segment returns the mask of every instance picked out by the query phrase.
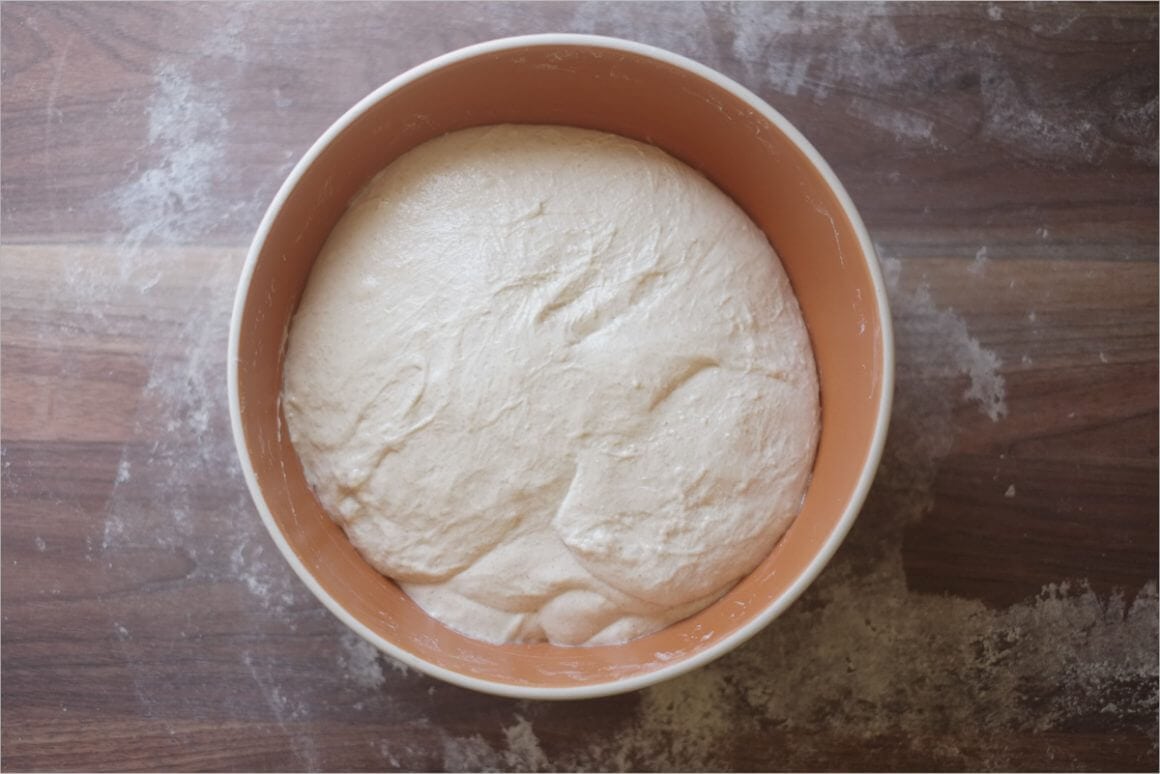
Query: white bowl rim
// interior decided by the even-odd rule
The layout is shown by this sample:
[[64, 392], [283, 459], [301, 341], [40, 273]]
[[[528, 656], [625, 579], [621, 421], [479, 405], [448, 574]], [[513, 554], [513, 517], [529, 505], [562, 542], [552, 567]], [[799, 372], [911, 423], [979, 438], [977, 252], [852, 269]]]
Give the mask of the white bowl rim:
[[[730, 78], [691, 59], [651, 45], [607, 36], [566, 33], [545, 33], [495, 39], [461, 48], [417, 65], [380, 86], [347, 111], [318, 138], [295, 165], [269, 206], [252, 241], [240, 278], [230, 325], [227, 372], [232, 432], [247, 485], [263, 521], [280, 552], [309, 590], [340, 620], [375, 647], [404, 664], [443, 681], [485, 693], [515, 698], [556, 700], [594, 698], [633, 691], [682, 675], [719, 658], [754, 636], [789, 607], [817, 577], [841, 544], [861, 509], [877, 471], [885, 443], [892, 404], [894, 376], [894, 342], [887, 294], [874, 245], [849, 195], [823, 157], [789, 121], [756, 94]], [[851, 223], [867, 261], [867, 268], [875, 289], [883, 347], [883, 381], [870, 450], [849, 503], [825, 543], [790, 587], [754, 618], [698, 654], [647, 673], [588, 685], [552, 687], [518, 685], [471, 677], [427, 661], [387, 641], [362, 624], [320, 586], [281, 533], [262, 494], [245, 442], [238, 390], [238, 360], [242, 316], [256, 264], [277, 213], [303, 175], [335, 137], [381, 99], [408, 84], [449, 65], [483, 55], [531, 46], [580, 46], [604, 48], [650, 58], [690, 72], [738, 97], [786, 135], [806, 156], [824, 178]]]

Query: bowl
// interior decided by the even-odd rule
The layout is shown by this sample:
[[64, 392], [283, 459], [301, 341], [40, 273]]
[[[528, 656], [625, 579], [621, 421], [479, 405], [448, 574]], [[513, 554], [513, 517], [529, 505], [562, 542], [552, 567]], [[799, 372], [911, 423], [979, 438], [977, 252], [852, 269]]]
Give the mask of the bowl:
[[[870, 486], [885, 441], [893, 384], [893, 344], [886, 295], [871, 240], [846, 192], [821, 156], [789, 122], [753, 93], [715, 71], [670, 52], [628, 41], [596, 36], [551, 34], [507, 38], [464, 48], [417, 66], [371, 93], [335, 122], [309, 149], [283, 184], [261, 222], [242, 272], [231, 324], [228, 375], [232, 427], [244, 475], [262, 519], [288, 563], [319, 600], [356, 633], [397, 660], [442, 680], [480, 691], [521, 698], [554, 699], [593, 697], [638, 689], [698, 667], [738, 646], [783, 612], [821, 571], [852, 524]], [[782, 259], [808, 327], [819, 373], [823, 420], [812, 480], [799, 515], [763, 563], [712, 606], [653, 635], [615, 646], [564, 647], [547, 644], [489, 644], [461, 635], [430, 617], [364, 560], [315, 499], [285, 428], [279, 401], [287, 331], [317, 254], [352, 196], [388, 163], [420, 143], [453, 130], [497, 123], [559, 124], [601, 130], [653, 144], [699, 170], [733, 198], [765, 232]]]

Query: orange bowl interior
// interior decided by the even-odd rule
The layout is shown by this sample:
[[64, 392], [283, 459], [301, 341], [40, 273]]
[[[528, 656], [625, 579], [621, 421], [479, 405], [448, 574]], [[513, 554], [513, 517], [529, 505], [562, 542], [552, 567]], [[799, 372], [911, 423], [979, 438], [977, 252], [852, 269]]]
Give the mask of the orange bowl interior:
[[[304, 174], [276, 216], [258, 257], [240, 320], [237, 385], [245, 445], [262, 494], [283, 536], [320, 586], [349, 613], [382, 638], [431, 663], [466, 676], [514, 686], [567, 687], [600, 684], [657, 670], [705, 650], [770, 606], [800, 577], [840, 522], [870, 456], [884, 380], [884, 335], [871, 276], [854, 227], [830, 187], [805, 154], [775, 126], [732, 93], [684, 69], [640, 55], [591, 45], [535, 45], [482, 54], [450, 64], [404, 85], [378, 101], [333, 139]], [[810, 333], [820, 377], [823, 421], [812, 483], [801, 513], [768, 558], [720, 601], [696, 615], [650, 636], [617, 647], [568, 648], [545, 645], [490, 645], [460, 635], [426, 615], [396, 585], [368, 566], [317, 502], [307, 484], [280, 415], [283, 339], [319, 250], [353, 194], [393, 159], [430, 138], [461, 128], [506, 122], [570, 125], [612, 132], [654, 144], [701, 171], [737, 202], [761, 226], [780, 255], [798, 297]]]

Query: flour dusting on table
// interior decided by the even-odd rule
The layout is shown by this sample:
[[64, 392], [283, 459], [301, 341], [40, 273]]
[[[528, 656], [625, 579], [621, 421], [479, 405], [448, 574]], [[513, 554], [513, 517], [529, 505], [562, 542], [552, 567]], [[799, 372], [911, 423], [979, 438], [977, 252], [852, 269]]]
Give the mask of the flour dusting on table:
[[[310, 722], [381, 723], [386, 737], [370, 751], [385, 766], [401, 769], [722, 769], [731, 765], [737, 730], [755, 730], [784, 756], [757, 768], [818, 768], [824, 751], [795, 743], [808, 733], [848, 747], [829, 761], [838, 770], [870, 746], [887, 751], [936, 738], [920, 757], [938, 768], [1006, 768], [1028, 759], [1003, 740], [1030, 731], [1045, 750], [1083, 718], [1104, 718], [1117, 734], [1156, 737], [1157, 586], [1097, 594], [1079, 578], [1046, 585], [1038, 595], [1006, 608], [909, 590], [899, 545], [935, 504], [933, 482], [965, 419], [1004, 421], [1009, 372], [967, 310], [950, 311], [913, 279], [921, 261], [887, 261], [900, 355], [895, 412], [882, 473], [849, 539], [816, 584], [772, 626], [730, 656], [697, 672], [637, 694], [570, 706], [484, 698], [399, 668], [355, 640], [299, 583], [263, 531], [240, 476], [227, 421], [224, 382], [226, 330], [244, 247], [237, 238], [224, 248], [196, 248], [224, 217], [251, 230], [288, 166], [246, 200], [225, 198], [216, 186], [230, 171], [228, 128], [236, 124], [234, 98], [269, 99], [273, 119], [309, 86], [287, 82], [255, 88], [253, 63], [277, 70], [280, 48], [254, 48], [260, 6], [232, 6], [219, 32], [191, 33], [187, 52], [162, 53], [145, 102], [117, 102], [118, 110], [147, 109], [123, 123], [139, 134], [141, 167], [127, 169], [124, 187], [103, 203], [121, 215], [121, 232], [101, 250], [61, 245], [60, 293], [42, 306], [46, 317], [64, 322], [39, 329], [36, 345], [49, 351], [92, 329], [116, 342], [125, 367], [143, 374], [132, 425], [104, 475], [108, 499], [86, 533], [83, 568], [98, 566], [125, 589], [145, 578], [164, 604], [184, 591], [212, 596], [224, 621], [175, 616], [176, 630], [159, 633], [132, 596], [113, 592], [102, 599], [109, 658], [142, 716], [181, 751], [178, 721], [212, 711], [291, 752], [298, 768], [320, 769], [329, 761], [326, 740]], [[844, 92], [861, 95], [850, 121], [909, 154], [974, 140], [1004, 159], [1039, 166], [1100, 163], [1120, 153], [1137, 163], [1156, 165], [1156, 96], [1104, 116], [1060, 99], [1058, 92], [1020, 90], [1018, 61], [983, 34], [968, 52], [909, 47], [888, 6], [672, 5], [656, 11], [668, 23], [646, 31], [622, 5], [561, 6], [563, 28], [616, 34], [625, 30], [688, 55], [721, 49], [740, 80], [790, 113], [789, 100], [845, 105]], [[225, 684], [184, 696], [160, 688], [170, 668], [197, 653], [201, 638], [228, 637], [237, 650], [233, 663], [220, 665]], [[59, 128], [67, 74], [63, 57], [49, 68], [40, 120]], [[927, 99], [958, 84], [978, 95], [977, 110], [940, 113]], [[570, 735], [576, 712], [619, 720], [629, 708], [632, 722], [574, 740]], [[980, 31], [1013, 25], [1026, 9], [998, 3], [980, 14]], [[494, 7], [495, 24], [512, 33], [528, 31], [525, 6]], [[382, 81], [394, 73], [380, 61], [345, 65], [344, 73]], [[826, 56], [793, 40], [835, 31], [842, 45]], [[1085, 20], [1071, 13], [1035, 34], [1078, 35]], [[10, 451], [6, 448], [2, 470], [6, 493], [25, 493]], [[1094, 367], [1122, 365], [1124, 356], [1102, 345], [1090, 354]], [[211, 79], [198, 70], [199, 56], [233, 64]], [[35, 561], [49, 561], [62, 548], [47, 531]], [[142, 299], [155, 299], [156, 318], [134, 319]], [[1057, 226], [1036, 235], [1028, 240], [1050, 251]], [[84, 59], [80, 37], [68, 50], [68, 67]], [[988, 261], [970, 281], [982, 283], [998, 266]], [[283, 642], [309, 643], [312, 662]], [[81, 366], [65, 358], [60, 375], [69, 377]], [[463, 714], [446, 716], [449, 695]], [[1058, 756], [1057, 768], [1076, 768], [1077, 762]]]

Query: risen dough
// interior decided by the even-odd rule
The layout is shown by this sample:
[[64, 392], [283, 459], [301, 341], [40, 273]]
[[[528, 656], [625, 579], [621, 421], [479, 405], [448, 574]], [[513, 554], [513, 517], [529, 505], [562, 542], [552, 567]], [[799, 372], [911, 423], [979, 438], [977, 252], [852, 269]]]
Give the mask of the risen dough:
[[693, 170], [655, 148], [616, 136], [571, 128], [504, 125], [460, 131], [428, 142], [394, 162], [360, 193], [331, 235], [313, 270], [289, 337], [284, 379], [284, 415], [310, 485], [362, 554], [434, 617], [469, 635], [492, 642], [548, 640], [560, 644], [609, 644], [651, 633], [710, 604], [759, 563], [795, 517], [804, 493], [818, 436], [819, 410], [815, 365], [799, 309], [778, 259], [762, 233], [726, 195]]

